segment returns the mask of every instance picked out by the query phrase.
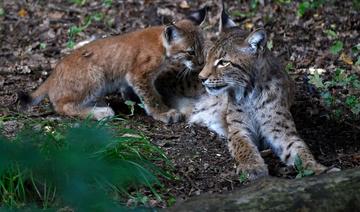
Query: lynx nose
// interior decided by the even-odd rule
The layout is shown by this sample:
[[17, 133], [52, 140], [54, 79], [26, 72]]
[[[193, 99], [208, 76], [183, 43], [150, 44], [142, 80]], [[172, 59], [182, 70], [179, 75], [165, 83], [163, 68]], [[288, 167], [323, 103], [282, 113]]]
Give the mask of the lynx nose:
[[198, 76], [199, 78], [202, 82], [203, 84], [207, 79], [208, 78], [201, 75]]

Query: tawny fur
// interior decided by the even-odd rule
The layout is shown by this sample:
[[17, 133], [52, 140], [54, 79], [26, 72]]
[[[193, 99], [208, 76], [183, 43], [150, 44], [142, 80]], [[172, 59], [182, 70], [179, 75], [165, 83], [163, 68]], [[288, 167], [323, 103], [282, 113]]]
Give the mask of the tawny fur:
[[65, 57], [58, 63], [50, 76], [31, 96], [32, 104], [37, 104], [46, 96], [48, 96], [55, 110], [62, 115], [71, 116], [87, 117], [91, 115], [97, 120], [115, 115], [113, 111], [109, 106], [97, 106], [97, 99], [110, 92], [116, 91], [131, 86], [144, 104], [146, 112], [156, 119], [166, 123], [180, 121], [181, 115], [177, 110], [168, 108], [163, 102], [153, 84], [165, 64], [174, 61], [185, 64], [193, 70], [198, 66], [202, 66], [204, 61], [201, 44], [202, 37], [201, 33], [194, 21], [184, 19], [171, 26], [163, 26], [153, 27], [117, 36], [97, 40], [75, 50], [69, 55]]

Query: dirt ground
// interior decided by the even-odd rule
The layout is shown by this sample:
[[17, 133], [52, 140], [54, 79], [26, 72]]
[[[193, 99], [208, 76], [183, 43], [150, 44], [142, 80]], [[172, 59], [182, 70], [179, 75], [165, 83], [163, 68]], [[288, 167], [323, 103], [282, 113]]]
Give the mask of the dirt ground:
[[[81, 26], [85, 21], [85, 17], [98, 12], [104, 14], [101, 21], [94, 21], [73, 39], [76, 43], [94, 36], [99, 37], [127, 32], [138, 28], [165, 23], [181, 17], [186, 13], [206, 4], [211, 7], [205, 29], [213, 34], [217, 29], [218, 1], [187, 1], [188, 5], [182, 4], [178, 1], [113, 1], [111, 7], [104, 6], [103, 1], [88, 1], [83, 5], [78, 5], [62, 0], [37, 1], [33, 0], [23, 1], [4, 0], [0, 4], [4, 11], [0, 18], [0, 116], [7, 116], [16, 114], [17, 91], [31, 91], [47, 78], [57, 61], [67, 53], [68, 29], [74, 25]], [[360, 14], [352, 5], [351, 1], [337, 1], [306, 13], [302, 18], [296, 17], [297, 3], [283, 4], [265, 1], [265, 5], [259, 4], [250, 17], [235, 16], [235, 21], [242, 27], [250, 30], [260, 26], [264, 26], [273, 45], [273, 52], [282, 59], [284, 65], [290, 62], [295, 66], [289, 72], [297, 84], [296, 101], [292, 111], [298, 131], [321, 164], [347, 169], [360, 166], [360, 121], [337, 122], [328, 118], [328, 112], [321, 104], [318, 93], [307, 81], [308, 70], [311, 66], [331, 71], [337, 66], [356, 73], [354, 67], [341, 61], [338, 57], [329, 53], [331, 42], [323, 31], [335, 25], [340, 40], [344, 42], [344, 50], [348, 51], [359, 42]], [[226, 142], [204, 128], [183, 123], [168, 126], [145, 116], [141, 109], [137, 107], [136, 116], [128, 117], [131, 121], [128, 126], [141, 130], [165, 151], [174, 164], [176, 174], [180, 177], [180, 181], [165, 182], [168, 188], [168, 196], [173, 196], [179, 201], [207, 192], [216, 193], [232, 190], [241, 185], [239, 178], [235, 173], [234, 162], [227, 150]], [[265, 156], [271, 175], [286, 178], [294, 178], [294, 172], [286, 168], [272, 154]], [[28, 115], [38, 119], [55, 118], [48, 101], [31, 111]], [[245, 13], [251, 12], [250, 1], [228, 1], [228, 9], [232, 15], [237, 11]], [[10, 133], [22, 125], [13, 121], [4, 123], [5, 133]]]

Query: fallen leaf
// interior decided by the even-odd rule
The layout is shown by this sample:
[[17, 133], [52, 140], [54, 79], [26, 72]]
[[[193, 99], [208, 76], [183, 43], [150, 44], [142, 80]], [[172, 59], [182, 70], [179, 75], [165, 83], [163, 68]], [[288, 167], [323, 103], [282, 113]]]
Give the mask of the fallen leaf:
[[18, 13], [19, 18], [20, 17], [24, 17], [28, 15], [27, 11], [23, 8], [22, 7]]
[[354, 64], [353, 63], [352, 58], [345, 53], [343, 52], [342, 54], [341, 52], [340, 59], [341, 60], [347, 64], [350, 65]]
[[253, 23], [249, 22], [245, 23], [245, 28], [248, 30], [252, 29], [254, 27]]
[[181, 7], [179, 8], [185, 9], [189, 9], [190, 7], [187, 1], [185, 0], [181, 2], [179, 6]]
[[325, 72], [327, 71], [325, 69], [317, 68], [310, 67], [309, 69], [309, 73], [313, 75], [316, 73], [318, 73], [320, 75], [324, 73]]

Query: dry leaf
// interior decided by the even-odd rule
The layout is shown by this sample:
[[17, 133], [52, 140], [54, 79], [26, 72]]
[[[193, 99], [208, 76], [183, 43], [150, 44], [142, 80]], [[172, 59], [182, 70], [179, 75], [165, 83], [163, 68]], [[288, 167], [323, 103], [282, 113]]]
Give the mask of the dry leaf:
[[353, 62], [351, 58], [352, 57], [350, 57], [345, 53], [343, 52], [342, 54], [341, 52], [340, 59], [341, 60], [347, 64], [350, 65], [354, 64], [353, 63]]
[[28, 15], [27, 11], [23, 8], [20, 8], [22, 9], [18, 12], [18, 16], [20, 17], [24, 17]]
[[245, 28], [248, 30], [252, 29], [254, 26], [251, 22], [247, 22], [246, 24], [245, 22]]
[[185, 9], [189, 9], [190, 7], [187, 1], [185, 0], [181, 2], [179, 6], [181, 7], [179, 8]]
[[316, 72], [320, 75], [326, 72], [326, 70], [324, 69], [311, 67], [309, 69], [309, 73], [312, 75], [314, 75], [315, 71]]

